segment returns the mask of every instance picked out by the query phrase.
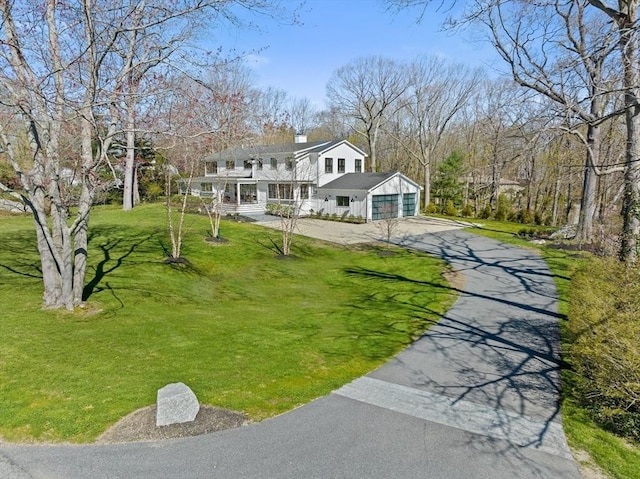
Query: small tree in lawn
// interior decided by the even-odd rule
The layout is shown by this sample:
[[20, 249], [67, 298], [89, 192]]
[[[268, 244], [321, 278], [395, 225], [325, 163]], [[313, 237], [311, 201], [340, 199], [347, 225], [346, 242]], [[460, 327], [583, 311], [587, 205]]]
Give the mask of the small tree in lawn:
[[201, 198], [203, 206], [208, 216], [212, 233], [211, 240], [216, 241], [221, 241], [220, 232], [220, 224], [222, 216], [222, 205], [227, 184], [227, 180], [225, 177], [224, 180], [218, 183], [214, 189], [211, 202], [207, 203]]
[[387, 250], [390, 250], [391, 240], [399, 225], [399, 222], [397, 216], [397, 210], [390, 203], [385, 205], [379, 206], [378, 205], [377, 210], [382, 219], [377, 220], [375, 224], [383, 237], [387, 245]]
[[169, 234], [171, 243], [171, 252], [167, 262], [169, 263], [187, 261], [181, 257], [181, 251], [183, 240], [185, 216], [190, 192], [193, 175], [193, 167], [191, 167], [188, 177], [182, 184], [179, 190], [181, 196], [179, 209], [177, 211], [178, 219], [175, 218], [176, 212], [173, 207], [173, 199], [172, 194], [174, 178], [179, 178], [179, 171], [172, 165], [165, 166], [165, 186], [166, 208]]
[[[279, 217], [281, 233], [281, 247], [280, 251], [283, 256], [289, 256], [291, 253], [291, 248], [303, 201], [301, 192], [302, 186], [308, 185], [298, 185], [292, 180], [291, 182], [278, 185], [278, 206], [276, 210]], [[281, 201], [280, 195], [286, 199]]]
[[[276, 247], [282, 256], [290, 256], [294, 235], [304, 202], [309, 198], [309, 184], [303, 181], [309, 177], [310, 168], [298, 164], [292, 159], [286, 159], [284, 165], [280, 165], [275, 171], [275, 183], [270, 185], [269, 197], [276, 199], [276, 203], [268, 205], [269, 211], [279, 217], [281, 234], [281, 245]], [[291, 174], [285, 175], [283, 169]]]

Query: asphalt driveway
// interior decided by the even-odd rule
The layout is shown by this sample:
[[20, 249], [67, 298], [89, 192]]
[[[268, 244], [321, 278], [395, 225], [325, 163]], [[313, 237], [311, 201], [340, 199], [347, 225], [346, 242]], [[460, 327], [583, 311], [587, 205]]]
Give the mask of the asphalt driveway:
[[[99, 446], [24, 446], [0, 445], [0, 477], [24, 478], [339, 478], [423, 478], [446, 479], [580, 478], [577, 467], [571, 458], [562, 429], [559, 405], [559, 344], [557, 303], [553, 277], [542, 260], [532, 252], [506, 245], [456, 229], [438, 232], [406, 231], [395, 237], [398, 243], [443, 257], [467, 279], [459, 299], [450, 311], [417, 342], [381, 368], [305, 406], [275, 418], [233, 430], [190, 438], [160, 442]], [[391, 279], [363, 271], [382, 287]], [[398, 276], [394, 281], [416, 281]]]

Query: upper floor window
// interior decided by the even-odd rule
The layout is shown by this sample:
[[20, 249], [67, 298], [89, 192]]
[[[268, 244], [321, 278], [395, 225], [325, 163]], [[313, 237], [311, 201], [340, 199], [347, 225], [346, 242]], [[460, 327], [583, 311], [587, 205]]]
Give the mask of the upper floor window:
[[355, 159], [355, 166], [354, 171], [359, 173], [362, 172], [362, 160], [360, 159]]
[[207, 162], [206, 165], [207, 173], [210, 174], [217, 174], [218, 170], [218, 163], [214, 161], [215, 162]]
[[227, 160], [226, 163], [226, 169], [235, 169], [235, 161], [231, 160]]
[[331, 158], [325, 158], [325, 173], [333, 173], [333, 159]]
[[277, 169], [277, 159], [275, 158], [270, 158], [270, 168], [273, 169]]
[[293, 168], [294, 162], [292, 158], [286, 158], [285, 162], [285, 166], [286, 170], [292, 170]]
[[243, 168], [246, 169], [252, 169], [252, 160], [244, 160], [243, 164]]
[[338, 166], [337, 164], [338, 173], [345, 173], [345, 159], [343, 158], [338, 158]]

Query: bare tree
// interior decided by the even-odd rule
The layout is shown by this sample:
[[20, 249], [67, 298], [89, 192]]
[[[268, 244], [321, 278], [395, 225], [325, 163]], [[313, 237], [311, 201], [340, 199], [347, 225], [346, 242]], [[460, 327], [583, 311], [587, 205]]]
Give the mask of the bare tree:
[[[185, 220], [192, 181], [194, 173], [194, 165], [192, 162], [186, 181], [183, 181], [179, 191], [180, 203], [177, 212], [177, 220], [176, 217], [173, 202], [173, 185], [181, 180], [178, 170], [173, 165], [169, 164], [165, 165], [165, 202], [168, 228], [171, 245], [171, 251], [166, 262], [183, 262], [184, 260], [181, 255], [185, 229]], [[183, 161], [188, 161], [189, 159], [186, 155], [186, 149], [183, 149]]]
[[[73, 6], [58, 2], [48, 1], [43, 9], [34, 4], [0, 1], [1, 31], [3, 48], [0, 52], [0, 82], [9, 95], [8, 106], [21, 121], [28, 142], [29, 158], [20, 155], [16, 143], [20, 137], [7, 123], [0, 123], [0, 136], [7, 157], [20, 179], [22, 191], [12, 193], [26, 203], [33, 214], [42, 268], [45, 307], [72, 309], [83, 302], [83, 290], [87, 259], [87, 233], [91, 206], [95, 195], [101, 186], [98, 180], [100, 170], [109, 163], [107, 153], [117, 127], [117, 112], [101, 105], [108, 102], [103, 92], [105, 87], [104, 71], [120, 28], [116, 18], [113, 22], [98, 6], [86, 1]], [[79, 136], [75, 168], [71, 179], [64, 171], [60, 148], [65, 125], [70, 123], [77, 125]], [[125, 75], [121, 69], [111, 80], [121, 85]]]
[[447, 64], [444, 59], [437, 57], [426, 57], [415, 61], [410, 66], [408, 72], [409, 79], [406, 94], [400, 114], [406, 117], [407, 131], [400, 135], [396, 135], [396, 140], [402, 144], [408, 155], [423, 168], [424, 200], [426, 207], [431, 199], [431, 188], [430, 171], [434, 153], [441, 141], [447, 128], [470, 99], [482, 75], [479, 71], [473, 71], [459, 64]]
[[[516, 82], [549, 98], [559, 106], [558, 115], [566, 118], [567, 128], [583, 139], [586, 149], [583, 189], [577, 239], [586, 241], [591, 240], [596, 201], [597, 175], [602, 174], [600, 170], [600, 125], [616, 113], [606, 108], [606, 97], [616, 90], [617, 70], [612, 67], [616, 45], [612, 27], [600, 17], [588, 14], [588, 0], [576, 0], [568, 1], [550, 0], [533, 4], [519, 0], [496, 0], [476, 9], [479, 13], [474, 17], [485, 24], [491, 33], [491, 39], [498, 52], [507, 63]], [[582, 125], [586, 125], [586, 136], [581, 133]]]
[[281, 243], [276, 247], [282, 256], [289, 256], [300, 217], [310, 197], [311, 191], [310, 181], [313, 171], [309, 163], [298, 163], [294, 158], [288, 158], [283, 164], [279, 163], [276, 169], [270, 171], [273, 182], [269, 186], [269, 198], [274, 199], [267, 206], [267, 211], [279, 217], [281, 237]]
[[[84, 280], [87, 266], [88, 232], [91, 207], [96, 195], [105, 185], [99, 180], [105, 171], [114, 173], [108, 154], [115, 135], [122, 130], [120, 100], [128, 81], [134, 81], [131, 64], [122, 60], [125, 33], [133, 31], [129, 21], [144, 2], [120, 4], [112, 0], [82, 1], [71, 3], [49, 0], [42, 3], [0, 1], [0, 83], [3, 87], [4, 105], [21, 122], [20, 131], [15, 130], [12, 122], [0, 121], [0, 141], [6, 156], [20, 180], [20, 191], [3, 184], [0, 188], [26, 204], [33, 214], [42, 269], [45, 307], [70, 309], [83, 304]], [[233, 7], [235, 2], [184, 1], [154, 7], [167, 12], [166, 20], [186, 5], [206, 6], [216, 12]], [[61, 154], [66, 132], [72, 130], [77, 141], [70, 156]], [[241, 7], [270, 8], [259, 0], [240, 1]], [[19, 143], [25, 137], [28, 155], [22, 154]], [[134, 28], [140, 35], [142, 46], [148, 30]]]
[[404, 67], [396, 61], [378, 56], [371, 56], [358, 59], [338, 69], [331, 78], [327, 86], [327, 95], [332, 107], [342, 111], [355, 120], [354, 130], [367, 141], [369, 152], [369, 171], [376, 171], [378, 166], [377, 161], [377, 145], [381, 130], [384, 124], [402, 104], [400, 100], [408, 87], [407, 77]]
[[209, 219], [211, 230], [211, 240], [221, 240], [220, 231], [220, 225], [222, 217], [222, 207], [224, 199], [224, 193], [226, 186], [226, 182], [218, 184], [213, 193], [210, 204], [208, 204], [201, 198], [203, 206]]
[[315, 126], [316, 122], [317, 112], [311, 102], [308, 98], [303, 98], [301, 99], [295, 99], [291, 101], [288, 110], [289, 121], [296, 134], [306, 134]]
[[287, 109], [287, 95], [286, 91], [269, 87], [263, 90], [255, 90], [252, 102], [252, 108], [254, 128], [256, 133], [262, 136], [262, 143], [266, 144], [283, 143], [290, 142], [291, 135], [289, 119]]
[[385, 205], [377, 210], [377, 212], [381, 217], [381, 219], [375, 221], [375, 225], [381, 234], [385, 241], [387, 250], [390, 250], [391, 240], [399, 225], [399, 222], [397, 216], [397, 211], [389, 205]]
[[597, 0], [588, 0], [591, 5], [608, 16], [614, 23], [618, 31], [619, 44], [623, 74], [623, 80], [625, 115], [627, 134], [626, 153], [624, 165], [624, 196], [622, 212], [623, 226], [620, 259], [628, 263], [636, 263], [638, 256], [640, 229], [640, 75], [640, 20], [639, 16], [640, 0], [631, 0], [616, 2]]
[[191, 34], [178, 29], [177, 33], [165, 39], [164, 32], [175, 32], [175, 26], [168, 25], [171, 16], [178, 20], [183, 15], [201, 10], [203, 6], [195, 5], [181, 12], [177, 12], [148, 6], [144, 0], [142, 0], [125, 16], [125, 25], [117, 43], [115, 50], [122, 63], [125, 79], [118, 93], [123, 115], [123, 128], [125, 136], [125, 151], [123, 191], [123, 207], [125, 211], [132, 209], [138, 198], [136, 159], [136, 121], [144, 79], [150, 71], [169, 58]]

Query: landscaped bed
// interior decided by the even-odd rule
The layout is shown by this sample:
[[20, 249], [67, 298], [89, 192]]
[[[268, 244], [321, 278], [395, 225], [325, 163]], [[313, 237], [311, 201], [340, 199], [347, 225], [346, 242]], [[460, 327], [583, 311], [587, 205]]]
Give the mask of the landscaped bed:
[[183, 255], [189, 262], [165, 264], [169, 244], [164, 207], [150, 204], [126, 213], [114, 207], [97, 208], [91, 220], [89, 268], [86, 280], [87, 308], [73, 312], [41, 310], [42, 288], [32, 220], [27, 217], [0, 217], [0, 420], [0, 436], [9, 441], [93, 441], [110, 426], [132, 412], [154, 404], [158, 388], [180, 380], [193, 389], [201, 403], [244, 413], [252, 420], [260, 420], [302, 405], [377, 367], [423, 332], [456, 299], [449, 289], [430, 286], [445, 285], [445, 264], [424, 254], [403, 250], [392, 256], [379, 256], [377, 246], [344, 248], [301, 237], [294, 240], [292, 261], [281, 261], [272, 245], [279, 233], [254, 225], [223, 221], [220, 232], [227, 242], [215, 243], [204, 241], [209, 235], [207, 218], [189, 214]]

